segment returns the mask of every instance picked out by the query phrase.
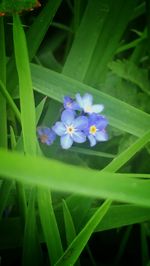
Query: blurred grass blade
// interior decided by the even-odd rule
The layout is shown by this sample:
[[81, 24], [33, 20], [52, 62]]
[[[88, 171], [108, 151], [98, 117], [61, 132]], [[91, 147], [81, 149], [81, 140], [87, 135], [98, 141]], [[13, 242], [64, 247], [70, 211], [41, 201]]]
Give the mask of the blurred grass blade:
[[40, 247], [38, 243], [39, 243], [39, 241], [37, 237], [37, 231], [35, 215], [35, 189], [31, 189], [29, 198], [29, 202], [27, 212], [27, 217], [26, 221], [24, 237], [23, 246], [25, 247], [23, 250], [23, 266], [33, 266], [33, 257], [34, 259], [34, 264], [38, 266], [41, 266], [42, 264], [42, 257]]
[[34, 103], [34, 98], [33, 93], [31, 76], [29, 64], [28, 55], [25, 36], [20, 20], [18, 15], [14, 15], [13, 19], [13, 36], [14, 40], [15, 56], [19, 80], [20, 101], [21, 109], [21, 115], [22, 129], [23, 135], [24, 149], [26, 153], [36, 154], [36, 123]]
[[55, 265], [59, 266], [63, 265], [64, 266], [73, 265], [76, 261], [80, 255], [88, 241], [99, 222], [100, 222], [107, 212], [111, 204], [111, 202], [110, 200], [106, 200], [94, 214], [87, 223], [81, 231], [77, 236], [72, 242], [64, 253], [63, 255]]
[[[87, 7], [77, 32], [70, 51], [63, 69], [63, 74], [74, 78], [82, 81], [84, 78], [90, 62], [97, 41], [105, 18], [108, 11], [108, 6], [104, 3], [107, 1], [91, 0], [88, 3]], [[111, 0], [109, 0], [110, 3]]]
[[102, 170], [105, 171], [115, 172], [129, 160], [140, 150], [149, 142], [150, 138], [150, 131], [147, 131], [142, 137], [137, 140], [125, 150], [116, 157]]
[[2, 81], [0, 79], [0, 89], [1, 93], [5, 98], [7, 101], [9, 105], [12, 109], [13, 110], [15, 115], [19, 122], [21, 122], [21, 116], [19, 111], [16, 105], [8, 92]]
[[[106, 77], [106, 74], [108, 70], [107, 66], [108, 62], [112, 61], [113, 56], [115, 52], [118, 47], [120, 40], [126, 28], [135, 7], [137, 1], [133, 0], [126, 0], [128, 1], [120, 0], [116, 0], [114, 5], [114, 1], [112, 1], [112, 3], [110, 7], [109, 12], [107, 16], [106, 21], [103, 26], [103, 30], [100, 32], [98, 40], [90, 63], [89, 68], [86, 74], [85, 81], [86, 82], [97, 87], [100, 83], [104, 81]], [[113, 33], [110, 38], [110, 32], [114, 32]], [[117, 30], [113, 30], [116, 29], [116, 24], [117, 26]]]
[[39, 210], [40, 218], [43, 231], [44, 235], [45, 241], [47, 245], [49, 257], [50, 260], [52, 265], [57, 261], [62, 254], [63, 252], [61, 241], [58, 228], [57, 223], [54, 212], [52, 204], [51, 195], [49, 190], [38, 187], [37, 189], [38, 191], [37, 195]]
[[[1, 119], [0, 126], [0, 147], [7, 147], [7, 122], [6, 105], [6, 100], [2, 94], [1, 92], [0, 95], [0, 121]], [[6, 62], [5, 45], [4, 22], [2, 17], [0, 17], [0, 81], [6, 84]]]
[[129, 61], [115, 61], [117, 62], [112, 62], [108, 65], [109, 67], [112, 71], [114, 73], [120, 77], [128, 81], [132, 82], [141, 88], [141, 90], [150, 96], [150, 91], [149, 86], [150, 88], [150, 83], [148, 79], [148, 73], [147, 71], [137, 67], [133, 62]]
[[[34, 22], [27, 32], [27, 40], [29, 56], [29, 58], [31, 61], [36, 54], [36, 53], [42, 41], [54, 16], [58, 9], [61, 2], [61, 0], [49, 0], [34, 21]], [[17, 80], [16, 69], [14, 59], [14, 57], [12, 57], [9, 61], [7, 67], [7, 75], [8, 77], [12, 76], [14, 78], [12, 79], [7, 79], [7, 86], [10, 91], [14, 90], [17, 84]], [[34, 35], [34, 39], [33, 37]]]
[[13, 186], [13, 183], [11, 179], [11, 181], [7, 180], [3, 180], [1, 185], [0, 186], [0, 200], [1, 198], [0, 203], [0, 218], [1, 220], [2, 216], [7, 204], [9, 195], [11, 190]]
[[[120, 228], [124, 226], [135, 224], [143, 222], [147, 222], [150, 218], [150, 213], [149, 208], [145, 208], [134, 205], [128, 204], [119, 204], [121, 205], [117, 205], [111, 206], [106, 214], [95, 229], [95, 232], [99, 232], [102, 231], [116, 228]], [[0, 220], [0, 250], [12, 248], [20, 247], [22, 243], [22, 229], [21, 224], [20, 217], [11, 217], [9, 218]], [[82, 228], [88, 221], [92, 216], [97, 208], [95, 209], [92, 208], [87, 214], [86, 218], [82, 224]], [[44, 238], [39, 225], [38, 230], [38, 231], [40, 235], [40, 239], [42, 243], [44, 242]], [[59, 227], [63, 226], [62, 221], [62, 216], [60, 216]]]
[[67, 243], [68, 245], [72, 242], [76, 235], [75, 229], [71, 215], [66, 202], [64, 199], [62, 205], [63, 208], [63, 212], [65, 225], [66, 237]]
[[14, 152], [12, 153], [4, 150], [0, 150], [0, 173], [3, 177], [8, 178], [14, 179], [22, 182], [26, 184], [37, 185], [49, 188], [53, 190], [65, 192], [71, 192], [76, 193], [82, 195], [101, 198], [110, 198], [110, 199], [133, 203], [144, 206], [150, 206], [150, 199], [149, 195], [150, 185], [150, 180], [142, 180], [138, 177], [145, 178], [150, 178], [149, 174], [133, 174], [112, 173], [85, 168], [78, 167], [53, 160], [49, 160], [45, 158], [37, 158], [28, 155], [24, 156], [22, 154]]
[[80, 92], [85, 93], [87, 92], [92, 94], [94, 98], [95, 103], [101, 103], [105, 105], [104, 114], [108, 117], [109, 124], [119, 129], [137, 136], [142, 136], [145, 132], [149, 130], [150, 119], [150, 115], [139, 110], [113, 97], [99, 91], [91, 87], [80, 82], [58, 73], [52, 71], [43, 67], [32, 64], [31, 68], [33, 81], [33, 85], [35, 90], [41, 93], [58, 101], [62, 102], [65, 95], [69, 95], [69, 96], [74, 98], [76, 93]]

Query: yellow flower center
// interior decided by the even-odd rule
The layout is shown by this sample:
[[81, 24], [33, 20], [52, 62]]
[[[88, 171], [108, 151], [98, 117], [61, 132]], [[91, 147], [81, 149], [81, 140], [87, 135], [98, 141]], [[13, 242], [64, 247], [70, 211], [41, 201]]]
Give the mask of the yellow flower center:
[[66, 106], [67, 104], [67, 107], [71, 107], [72, 105], [72, 103], [71, 102], [67, 102]]
[[68, 126], [66, 130], [67, 134], [73, 135], [71, 134], [73, 134], [75, 130], [73, 126], [71, 125], [69, 126]]
[[91, 133], [89, 134], [95, 134], [97, 130], [97, 129], [95, 125], [91, 125], [93, 126], [90, 126], [89, 132]]

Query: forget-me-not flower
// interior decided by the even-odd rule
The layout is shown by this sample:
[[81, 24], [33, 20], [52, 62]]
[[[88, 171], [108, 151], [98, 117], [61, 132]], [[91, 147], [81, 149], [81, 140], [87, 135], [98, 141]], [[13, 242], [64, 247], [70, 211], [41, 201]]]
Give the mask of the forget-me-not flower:
[[61, 121], [56, 122], [54, 126], [53, 127], [54, 132], [59, 136], [60, 136], [60, 142], [63, 149], [68, 149], [72, 146], [73, 142], [82, 143], [86, 141], [86, 136], [83, 130], [85, 130], [88, 124], [88, 120], [87, 117], [83, 116], [78, 116], [77, 118], [75, 117], [76, 113], [72, 110], [64, 110], [62, 113], [61, 117]]
[[76, 95], [76, 101], [79, 106], [84, 112], [89, 114], [96, 113], [100, 113], [104, 108], [105, 107], [101, 104], [94, 104], [93, 106], [93, 96], [91, 94], [87, 93], [86, 92], [82, 98], [81, 96], [78, 92]]
[[64, 107], [65, 109], [76, 110], [80, 110], [80, 108], [76, 101], [71, 98], [72, 97], [66, 96], [64, 98]]
[[38, 136], [42, 144], [43, 143], [49, 145], [51, 145], [54, 141], [56, 137], [56, 135], [52, 129], [47, 127], [41, 127], [37, 128], [37, 130]]
[[92, 113], [94, 114], [89, 115], [88, 126], [85, 131], [86, 134], [90, 142], [90, 147], [95, 146], [98, 141], [106, 141], [108, 140], [108, 136], [106, 130], [105, 132], [106, 125], [107, 127], [108, 122], [105, 117], [97, 114]]

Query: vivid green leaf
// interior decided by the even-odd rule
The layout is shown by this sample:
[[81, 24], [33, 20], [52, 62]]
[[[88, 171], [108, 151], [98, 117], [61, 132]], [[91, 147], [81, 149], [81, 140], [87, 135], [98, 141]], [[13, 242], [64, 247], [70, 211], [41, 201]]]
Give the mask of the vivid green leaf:
[[83, 168], [65, 164], [54, 160], [48, 160], [45, 158], [36, 158], [28, 155], [24, 157], [23, 155], [15, 152], [11, 153], [4, 150], [0, 150], [0, 173], [3, 177], [8, 178], [14, 179], [31, 185], [38, 185], [44, 187], [48, 187], [54, 190], [65, 192], [71, 192], [76, 193], [82, 195], [101, 198], [110, 198], [110, 199], [133, 203], [140, 205], [146, 206], [150, 206], [150, 196], [149, 198], [150, 180], [142, 180], [138, 177], [145, 178], [150, 178], [150, 175], [146, 174], [129, 174], [101, 172], [97, 170], [93, 170], [88, 168]]
[[59, 266], [64, 265], [62, 266], [72, 265], [75, 263], [81, 253], [88, 241], [96, 227], [99, 222], [100, 222], [107, 212], [111, 204], [111, 202], [110, 200], [106, 200], [98, 209], [93, 215], [81, 231], [72, 242], [62, 256], [55, 265]]
[[52, 201], [50, 191], [47, 189], [42, 188], [38, 187], [37, 190], [37, 195], [39, 210], [40, 218], [43, 231], [44, 235], [45, 241], [47, 245], [49, 255], [49, 259], [50, 259], [52, 266], [57, 261], [62, 254], [63, 252], [59, 231], [52, 204]]

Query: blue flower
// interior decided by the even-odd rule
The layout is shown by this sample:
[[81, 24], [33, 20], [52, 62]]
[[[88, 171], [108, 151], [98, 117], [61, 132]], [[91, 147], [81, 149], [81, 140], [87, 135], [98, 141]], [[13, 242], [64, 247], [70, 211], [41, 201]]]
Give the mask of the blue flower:
[[80, 110], [80, 108], [76, 101], [75, 101], [70, 97], [69, 96], [65, 96], [64, 99], [64, 107], [65, 109], [76, 110]]
[[47, 127], [41, 127], [37, 128], [37, 130], [38, 136], [42, 144], [43, 143], [49, 145], [51, 145], [54, 141], [56, 137], [56, 135], [52, 129]]
[[86, 113], [90, 114], [95, 113], [100, 113], [104, 108], [105, 107], [101, 104], [97, 104], [93, 105], [93, 96], [91, 94], [85, 93], [83, 97], [80, 97], [82, 96], [78, 93], [77, 95], [76, 93], [76, 99], [77, 103], [82, 110]]
[[106, 130], [105, 132], [106, 125], [107, 127], [108, 122], [105, 117], [97, 114], [93, 114], [89, 115], [88, 127], [87, 128], [85, 131], [85, 133], [87, 136], [90, 142], [90, 145], [91, 147], [96, 145], [97, 141], [106, 141], [108, 140], [108, 136]]
[[86, 141], [86, 136], [83, 130], [85, 130], [88, 124], [88, 120], [87, 117], [83, 116], [77, 116], [79, 117], [75, 118], [75, 112], [72, 110], [64, 110], [62, 113], [61, 117], [61, 121], [55, 123], [55, 124], [53, 127], [54, 132], [59, 136], [61, 137], [60, 140], [61, 145], [63, 149], [68, 149], [72, 146], [73, 142], [82, 143]]

